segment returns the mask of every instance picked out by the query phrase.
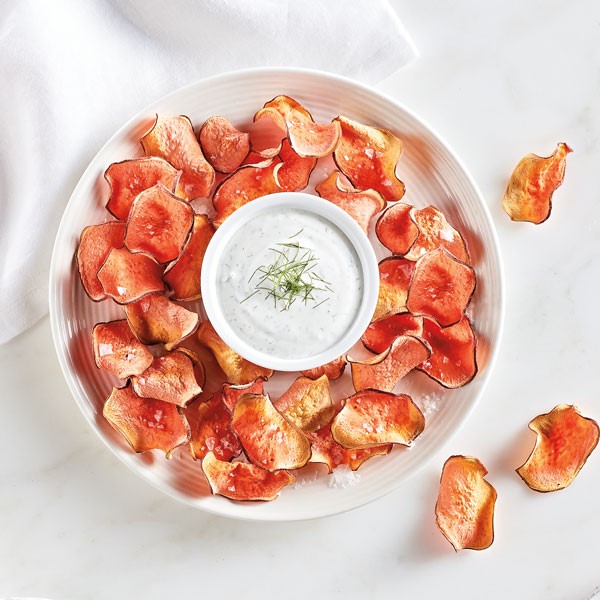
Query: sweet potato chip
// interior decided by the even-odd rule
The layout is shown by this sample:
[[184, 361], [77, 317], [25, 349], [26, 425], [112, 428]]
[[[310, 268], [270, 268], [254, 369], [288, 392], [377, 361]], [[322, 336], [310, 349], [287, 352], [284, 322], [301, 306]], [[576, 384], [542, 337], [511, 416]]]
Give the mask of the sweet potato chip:
[[529, 427], [537, 436], [534, 448], [525, 463], [516, 472], [531, 489], [541, 492], [549, 492], [563, 489], [571, 484], [598, 443], [600, 430], [596, 421], [582, 416], [574, 406], [562, 404], [557, 406], [549, 413], [537, 416], [529, 423]]
[[177, 406], [160, 400], [142, 398], [136, 395], [130, 384], [122, 388], [114, 388], [104, 405], [103, 414], [108, 421], [127, 441], [135, 452], [142, 452], [153, 449], [163, 450], [169, 459], [174, 449], [188, 442], [190, 435], [190, 430], [186, 419], [181, 415]]
[[539, 224], [547, 220], [550, 215], [552, 207], [552, 196], [555, 190], [561, 185], [564, 178], [567, 156], [572, 150], [566, 143], [559, 143], [554, 153], [548, 157], [540, 157], [534, 154], [529, 154], [522, 158], [511, 175], [503, 200], [503, 207], [505, 211], [513, 221], [524, 221]]
[[254, 394], [264, 394], [264, 383], [267, 379], [263, 376], [259, 376], [256, 380], [246, 384], [238, 385], [234, 385], [227, 382], [223, 384], [220, 392], [223, 402], [230, 412], [232, 412], [238, 399], [243, 395], [247, 393]]
[[444, 328], [460, 321], [475, 289], [476, 279], [474, 270], [468, 265], [458, 260], [446, 250], [441, 247], [424, 255], [416, 262], [413, 276], [410, 283], [406, 305], [410, 312], [416, 315], [431, 316]]
[[236, 129], [229, 120], [223, 117], [215, 116], [208, 119], [202, 126], [199, 132], [199, 139], [204, 156], [216, 171], [223, 173], [231, 173], [240, 166], [250, 151], [250, 138], [249, 134]]
[[207, 215], [195, 215], [191, 234], [178, 259], [167, 266], [163, 279], [173, 292], [172, 299], [180, 301], [198, 300], [201, 296], [201, 267], [207, 247], [214, 233], [214, 229], [207, 217]]
[[85, 227], [81, 234], [80, 241], [76, 255], [78, 268], [82, 284], [87, 295], [94, 301], [99, 301], [107, 298], [97, 274], [99, 270], [113, 248], [121, 248], [124, 242], [125, 224], [113, 221]]
[[302, 375], [311, 379], [317, 379], [323, 375], [326, 375], [330, 381], [336, 380], [340, 378], [344, 372], [347, 363], [345, 356], [340, 356], [332, 361], [321, 366], [302, 371]]
[[322, 376], [315, 380], [305, 377], [298, 377], [283, 395], [273, 402], [276, 409], [291, 423], [304, 432], [311, 432], [321, 428], [330, 421], [335, 412], [328, 379], [326, 375]]
[[134, 200], [139, 193], [154, 186], [158, 183], [162, 183], [168, 190], [174, 193], [180, 178], [181, 173], [165, 160], [159, 157], [143, 157], [119, 162], [111, 164], [103, 175], [110, 187], [110, 196], [106, 206], [107, 210], [118, 219], [126, 220], [129, 214], [130, 208]]
[[431, 345], [432, 352], [430, 357], [417, 367], [443, 386], [447, 388], [457, 388], [465, 385], [471, 381], [477, 373], [476, 352], [476, 338], [468, 318], [464, 316], [459, 322], [448, 327], [442, 328], [433, 319], [423, 318], [423, 325], [422, 338]]
[[165, 263], [178, 258], [193, 226], [194, 220], [194, 213], [189, 203], [175, 196], [163, 184], [159, 183], [151, 188], [140, 193], [132, 204], [127, 223], [125, 238], [125, 245], [132, 252], [143, 252], [151, 255], [160, 263]]
[[403, 335], [395, 338], [390, 347], [380, 354], [364, 360], [357, 360], [347, 355], [351, 368], [353, 385], [357, 391], [369, 388], [384, 391], [392, 391], [400, 379], [401, 379], [413, 369], [428, 359], [431, 354], [431, 349], [428, 343], [417, 337], [410, 335]]
[[412, 206], [402, 202], [398, 202], [389, 206], [378, 219], [375, 229], [379, 241], [394, 254], [403, 256], [408, 253], [419, 234], [419, 229], [411, 217]]
[[267, 395], [255, 394], [244, 394], [238, 400], [234, 408], [232, 418], [232, 428], [237, 434], [244, 450], [251, 462], [269, 471], [300, 468], [306, 464], [311, 457], [310, 443], [307, 437], [299, 430], [284, 418], [275, 408]]
[[463, 456], [452, 456], [445, 462], [442, 472], [438, 497], [435, 509], [436, 521], [439, 529], [457, 551], [463, 549], [481, 550], [490, 546], [494, 538], [493, 516], [497, 494], [493, 486], [483, 478], [488, 472], [477, 458]]
[[184, 407], [203, 391], [195, 378], [194, 365], [186, 353], [175, 351], [166, 355], [155, 358], [151, 366], [142, 373], [132, 377], [132, 385], [135, 392], [140, 397], [157, 399]]
[[206, 161], [199, 143], [194, 133], [192, 125], [188, 117], [184, 116], [157, 116], [152, 128], [142, 137], [140, 141], [146, 155], [162, 157], [168, 161], [175, 168], [182, 171], [180, 185], [185, 195], [190, 199], [207, 197], [211, 190], [215, 176], [213, 167]]
[[361, 338], [362, 343], [367, 349], [376, 354], [380, 354], [386, 351], [397, 337], [404, 335], [410, 335], [422, 337], [423, 325], [423, 317], [417, 317], [404, 310], [387, 316], [370, 323]]
[[282, 191], [299, 191], [305, 188], [308, 184], [311, 174], [317, 163], [317, 159], [310, 157], [302, 157], [295, 152], [290, 145], [289, 141], [285, 139], [282, 144], [279, 156], [283, 162], [276, 166], [274, 173], [275, 179]]
[[220, 495], [236, 501], [270, 501], [275, 499], [284, 487], [295, 482], [295, 478], [286, 471], [270, 472], [251, 464], [239, 462], [233, 463], [218, 460], [213, 452], [209, 452], [202, 461], [202, 469], [209, 483], [212, 493]]
[[152, 257], [144, 253], [131, 253], [125, 248], [113, 248], [108, 254], [103, 264], [99, 269], [97, 277], [101, 284], [105, 294], [111, 297], [119, 304], [128, 304], [150, 294], [164, 291], [164, 284], [162, 279], [163, 269]]
[[376, 307], [373, 318], [375, 320], [405, 308], [408, 294], [408, 290], [415, 267], [415, 263], [402, 258], [394, 257], [387, 257], [379, 263], [379, 293]]
[[177, 351], [186, 355], [191, 361], [193, 365], [194, 373], [197, 385], [203, 388], [206, 382], [206, 372], [198, 354], [194, 351], [190, 349], [183, 346], [177, 347]]
[[391, 443], [409, 446], [415, 438], [421, 434], [425, 426], [425, 420], [423, 414], [409, 396], [405, 394], [395, 395], [391, 393], [369, 389], [357, 393], [345, 400], [342, 408], [332, 421], [331, 428], [332, 437], [337, 443], [346, 448], [366, 448]]
[[388, 201], [396, 201], [402, 198], [405, 192], [405, 187], [395, 174], [396, 166], [402, 151], [402, 142], [388, 130], [367, 126], [342, 116], [338, 116], [334, 121], [341, 125], [342, 136], [334, 152], [334, 159], [338, 167], [356, 188], [360, 190], [372, 189], [378, 192]]
[[254, 381], [261, 376], [267, 379], [273, 374], [272, 370], [258, 366], [243, 358], [232, 349], [220, 338], [210, 322], [207, 320], [202, 323], [198, 332], [198, 340], [211, 350], [221, 368], [227, 377], [229, 382], [236, 385], [249, 383]]
[[132, 332], [126, 320], [118, 320], [105, 323], [99, 323], [94, 326], [92, 333], [94, 356], [95, 362], [98, 368], [111, 373], [121, 379], [126, 379], [132, 375], [138, 375], [147, 369], [153, 361], [154, 357], [145, 345], [139, 342]]
[[359, 191], [343, 186], [340, 180], [338, 171], [334, 171], [327, 179], [317, 185], [315, 189], [319, 196], [331, 202], [344, 210], [356, 220], [366, 234], [368, 234], [368, 228], [372, 218], [384, 208], [386, 203], [380, 193], [374, 190], [369, 190]]
[[287, 134], [287, 127], [284, 119], [276, 109], [272, 108], [262, 108], [254, 116], [253, 123], [250, 129], [250, 140], [252, 152], [253, 153], [264, 158], [272, 158], [279, 154], [282, 147], [282, 142]]
[[198, 314], [188, 310], [181, 306], [171, 301], [163, 295], [152, 294], [134, 303], [127, 305], [125, 309], [127, 319], [132, 330], [141, 343], [150, 344], [164, 343], [167, 350], [170, 350], [195, 331], [198, 325], [199, 319]]

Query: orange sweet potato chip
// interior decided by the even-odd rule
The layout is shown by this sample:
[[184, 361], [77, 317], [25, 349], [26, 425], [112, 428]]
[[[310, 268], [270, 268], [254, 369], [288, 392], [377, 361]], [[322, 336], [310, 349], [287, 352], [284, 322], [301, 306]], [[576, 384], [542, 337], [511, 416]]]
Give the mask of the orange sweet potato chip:
[[402, 142], [388, 130], [367, 126], [342, 116], [338, 116], [334, 121], [340, 123], [342, 136], [334, 152], [334, 159], [338, 167], [356, 188], [360, 190], [372, 189], [378, 192], [388, 201], [396, 201], [403, 197], [405, 190], [403, 182], [398, 179], [395, 173], [397, 163], [402, 151]]
[[140, 193], [132, 204], [127, 223], [125, 238], [125, 244], [131, 252], [143, 252], [151, 255], [160, 263], [165, 263], [177, 259], [191, 231], [194, 221], [194, 213], [189, 203], [175, 196], [163, 184], [159, 183], [154, 186]]
[[105, 294], [111, 297], [119, 304], [129, 304], [149, 294], [164, 291], [164, 284], [162, 278], [163, 269], [152, 257], [144, 253], [131, 253], [125, 248], [113, 248], [108, 254], [103, 264], [99, 269], [97, 277], [101, 284]]
[[534, 447], [525, 463], [516, 472], [531, 489], [541, 492], [549, 492], [563, 489], [571, 484], [598, 443], [600, 430], [596, 421], [582, 416], [574, 406], [562, 404], [557, 406], [549, 413], [537, 416], [529, 424], [529, 428], [538, 435]]
[[456, 388], [466, 385], [475, 377], [478, 369], [476, 361], [476, 338], [468, 318], [464, 316], [459, 322], [448, 327], [442, 328], [432, 319], [424, 318], [423, 325], [422, 337], [432, 348], [431, 356], [422, 363], [418, 368], [446, 388]]
[[98, 272], [113, 248], [121, 248], [124, 242], [125, 224], [113, 221], [86, 227], [82, 231], [76, 256], [79, 273], [86, 294], [94, 301], [105, 300], [106, 296], [98, 276]]
[[206, 372], [198, 354], [194, 351], [190, 349], [183, 346], [177, 347], [177, 351], [186, 355], [191, 361], [193, 365], [195, 378], [198, 385], [203, 388], [206, 382]]
[[274, 174], [277, 183], [282, 191], [299, 191], [305, 188], [308, 184], [311, 174], [317, 163], [317, 159], [310, 157], [303, 157], [296, 153], [292, 148], [289, 141], [283, 140], [281, 149], [279, 153], [279, 157], [283, 162], [275, 167]]
[[275, 408], [267, 395], [255, 394], [244, 394], [238, 400], [234, 408], [232, 416], [232, 428], [237, 434], [244, 450], [251, 462], [269, 471], [300, 468], [306, 464], [311, 457], [310, 442], [303, 433], [284, 418]]
[[379, 192], [369, 189], [362, 191], [357, 190], [343, 186], [340, 180], [338, 171], [334, 171], [328, 178], [316, 186], [316, 192], [323, 198], [338, 206], [344, 210], [357, 221], [365, 233], [368, 233], [368, 228], [372, 218], [384, 208], [386, 204], [385, 200]]
[[181, 414], [177, 406], [160, 400], [143, 398], [136, 395], [130, 384], [122, 388], [114, 388], [104, 405], [103, 414], [108, 421], [127, 441], [135, 452], [142, 452], [153, 449], [163, 450], [169, 459], [174, 449], [188, 442], [190, 435], [190, 430], [187, 421]]
[[152, 128], [142, 137], [140, 141], [146, 155], [162, 157], [168, 161], [175, 168], [182, 171], [180, 182], [183, 192], [189, 199], [207, 197], [211, 190], [215, 176], [213, 167], [206, 161], [199, 143], [194, 133], [191, 122], [187, 116], [157, 116]]
[[463, 549], [481, 550], [490, 546], [494, 538], [493, 516], [497, 494], [493, 486], [483, 478], [488, 472], [477, 458], [463, 456], [452, 456], [445, 462], [442, 472], [438, 497], [435, 509], [436, 521], [439, 529], [457, 551]]
[[182, 250], [178, 259], [167, 266], [163, 279], [173, 292], [172, 299], [180, 301], [190, 301], [199, 299], [201, 295], [201, 270], [205, 252], [214, 233], [214, 229], [206, 215], [196, 214], [194, 218], [191, 234]]
[[204, 123], [199, 132], [199, 140], [205, 157], [215, 170], [222, 173], [230, 173], [240, 166], [250, 151], [250, 138], [249, 134], [236, 129], [229, 120], [223, 117], [216, 116], [210, 118]]
[[343, 373], [347, 364], [345, 356], [341, 356], [330, 362], [315, 368], [302, 371], [302, 375], [311, 379], [317, 379], [323, 375], [326, 375], [330, 381], [339, 379]]
[[361, 338], [363, 345], [373, 353], [380, 354], [386, 351], [397, 337], [404, 335], [410, 335], [422, 337], [423, 325], [423, 317], [416, 317], [405, 310], [400, 311], [377, 320], [370, 323]]
[[107, 210], [118, 219], [126, 220], [129, 214], [130, 208], [137, 195], [141, 192], [152, 187], [158, 183], [162, 183], [168, 190], [174, 193], [180, 178], [181, 173], [165, 160], [159, 157], [143, 157], [119, 162], [111, 164], [103, 175], [110, 187], [110, 196], [106, 206]]
[[387, 257], [379, 263], [379, 294], [376, 307], [373, 318], [375, 320], [405, 308], [408, 294], [408, 290], [415, 267], [415, 263], [399, 257]]
[[363, 360], [357, 360], [347, 356], [348, 361], [351, 367], [353, 385], [357, 391], [370, 388], [385, 391], [392, 391], [398, 382], [413, 369], [428, 359], [431, 354], [431, 349], [428, 343], [421, 338], [410, 335], [403, 335], [395, 338], [390, 347], [382, 353]]
[[263, 376], [266, 380], [273, 374], [272, 370], [258, 366], [243, 358], [232, 349], [220, 338], [210, 322], [206, 320], [201, 325], [198, 332], [198, 340], [211, 350], [221, 368], [227, 377], [229, 382], [236, 385], [245, 384], [255, 381], [259, 377]]
[[412, 206], [402, 202], [398, 202], [389, 206], [382, 214], [377, 221], [375, 228], [376, 234], [380, 242], [394, 254], [402, 256], [408, 253], [419, 234], [419, 229], [411, 217]]
[[408, 445], [421, 434], [425, 426], [425, 420], [423, 414], [409, 396], [405, 394], [395, 395], [387, 392], [369, 389], [357, 393], [345, 400], [342, 408], [332, 421], [331, 428], [332, 437], [337, 443], [346, 448], [366, 448], [390, 443]]
[[475, 288], [476, 278], [474, 270], [468, 265], [458, 260], [443, 248], [439, 248], [422, 256], [416, 263], [415, 269], [409, 287], [406, 305], [410, 312], [416, 315], [431, 316], [444, 328], [460, 321], [471, 298]]
[[249, 383], [240, 385], [234, 385], [226, 382], [222, 385], [221, 394], [223, 402], [230, 412], [232, 412], [238, 399], [243, 395], [247, 393], [254, 394], [264, 394], [264, 383], [267, 379], [263, 376], [259, 376], [257, 379]]
[[254, 116], [253, 123], [250, 129], [250, 133], [251, 153], [264, 158], [272, 158], [279, 154], [282, 147], [282, 142], [287, 134], [287, 127], [284, 119], [278, 111], [274, 108], [262, 108]]
[[541, 157], [534, 154], [528, 154], [520, 161], [511, 176], [503, 200], [503, 207], [505, 211], [513, 221], [524, 221], [539, 224], [547, 220], [550, 215], [552, 207], [552, 196], [555, 190], [561, 185], [564, 178], [567, 156], [572, 150], [566, 143], [559, 143], [554, 153], [548, 157]]
[[105, 323], [99, 323], [94, 326], [92, 333], [94, 356], [95, 362], [98, 368], [111, 373], [121, 379], [126, 379], [132, 375], [140, 374], [150, 366], [154, 358], [152, 354], [145, 345], [139, 342], [132, 332], [126, 320], [118, 320]]
[[286, 471], [270, 472], [251, 464], [239, 462], [232, 463], [218, 460], [213, 452], [209, 452], [202, 461], [202, 468], [211, 488], [213, 494], [221, 495], [235, 501], [270, 501], [275, 499], [284, 487], [293, 483], [296, 479]]

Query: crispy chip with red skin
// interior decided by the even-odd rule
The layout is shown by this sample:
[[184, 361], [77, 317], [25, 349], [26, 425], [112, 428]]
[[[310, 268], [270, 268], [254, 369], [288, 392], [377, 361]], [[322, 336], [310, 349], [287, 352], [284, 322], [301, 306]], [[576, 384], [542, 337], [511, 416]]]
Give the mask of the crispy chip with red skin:
[[181, 252], [179, 258], [167, 266], [163, 279], [173, 292], [172, 299], [179, 301], [190, 301], [199, 299], [201, 295], [201, 268], [207, 247], [214, 234], [214, 228], [208, 219], [206, 215], [195, 214], [191, 234]]
[[191, 231], [194, 221], [194, 213], [190, 204], [174, 195], [163, 184], [159, 183], [154, 186], [140, 193], [131, 206], [125, 236], [125, 245], [132, 252], [142, 252], [152, 255], [160, 264], [172, 261], [178, 258]]
[[154, 357], [147, 347], [134, 336], [126, 320], [118, 320], [105, 323], [99, 323], [94, 326], [92, 333], [94, 357], [97, 367], [112, 374], [121, 379], [126, 379], [132, 375], [137, 375], [143, 372], [152, 364]]
[[300, 468], [307, 463], [311, 455], [310, 443], [307, 437], [298, 429], [283, 417], [275, 408], [267, 395], [255, 394], [244, 394], [238, 400], [234, 408], [232, 416], [232, 428], [237, 434], [248, 459], [255, 464], [269, 471]]
[[341, 208], [354, 218], [366, 234], [368, 233], [368, 228], [372, 218], [384, 208], [386, 203], [380, 193], [374, 190], [369, 190], [360, 191], [343, 186], [340, 180], [338, 171], [334, 171], [327, 179], [317, 185], [315, 189], [319, 196], [331, 202]]
[[228, 119], [219, 116], [209, 117], [202, 126], [199, 132], [199, 140], [205, 157], [215, 170], [221, 173], [231, 173], [240, 166], [250, 151], [250, 138], [249, 134], [241, 131], [234, 127]]
[[555, 190], [561, 185], [564, 178], [567, 156], [572, 150], [566, 143], [559, 143], [554, 153], [548, 157], [540, 157], [534, 154], [529, 154], [522, 158], [513, 172], [508, 183], [503, 200], [503, 207], [505, 211], [513, 221], [524, 221], [539, 224], [547, 220], [550, 215], [552, 207], [552, 196]]
[[408, 253], [419, 234], [419, 229], [411, 217], [412, 206], [402, 202], [398, 202], [389, 206], [378, 219], [375, 228], [376, 234], [380, 242], [394, 254], [402, 256]]
[[397, 337], [404, 335], [410, 335], [422, 337], [423, 325], [423, 318], [415, 316], [404, 310], [371, 322], [363, 334], [361, 340], [363, 344], [367, 349], [376, 354], [380, 354], [386, 351]]
[[282, 147], [282, 143], [287, 134], [287, 127], [284, 119], [276, 109], [272, 108], [262, 108], [254, 116], [253, 123], [250, 129], [250, 136], [251, 152], [263, 158], [272, 158], [279, 154]]
[[557, 406], [549, 413], [537, 416], [529, 424], [529, 428], [537, 434], [535, 445], [530, 455], [524, 464], [516, 470], [525, 483], [533, 490], [541, 492], [549, 492], [563, 489], [571, 484], [598, 443], [600, 430], [596, 421], [582, 416], [574, 406], [562, 404]]
[[326, 375], [322, 376], [315, 380], [305, 377], [300, 377], [296, 379], [284, 394], [272, 403], [278, 411], [291, 423], [304, 432], [311, 432], [321, 428], [330, 421], [336, 411], [333, 403], [328, 379]]
[[373, 317], [374, 321], [388, 314], [395, 313], [404, 308], [405, 308], [408, 294], [408, 290], [415, 267], [415, 263], [399, 257], [389, 257], [382, 260], [379, 264], [379, 293], [376, 308]]
[[212, 493], [220, 495], [236, 501], [270, 501], [275, 499], [284, 487], [295, 482], [295, 478], [286, 471], [270, 472], [251, 464], [239, 462], [232, 463], [218, 460], [213, 453], [209, 452], [202, 461], [202, 469], [209, 483]]
[[404, 258], [417, 261], [420, 256], [437, 248], [442, 247], [459, 260], [465, 263], [470, 263], [470, 256], [465, 242], [460, 233], [449, 224], [444, 214], [432, 205], [421, 209], [413, 209], [411, 215], [419, 231], [418, 237]]
[[336, 380], [340, 378], [344, 372], [347, 362], [345, 356], [341, 356], [330, 362], [315, 368], [301, 371], [302, 375], [311, 379], [317, 379], [323, 375], [326, 375], [330, 381]]
[[435, 508], [436, 520], [439, 529], [457, 551], [463, 549], [483, 550], [491, 545], [494, 539], [494, 511], [497, 494], [493, 486], [483, 478], [488, 472], [477, 458], [463, 456], [452, 456], [445, 462], [442, 472], [438, 497]]
[[331, 433], [334, 440], [345, 448], [366, 448], [391, 443], [409, 446], [415, 438], [421, 434], [425, 426], [425, 420], [423, 414], [409, 396], [405, 394], [396, 395], [391, 393], [372, 389], [368, 389], [359, 392], [346, 399], [341, 410], [334, 418], [331, 424]]
[[110, 196], [105, 208], [118, 219], [126, 220], [129, 214], [130, 208], [137, 195], [143, 191], [152, 187], [158, 183], [162, 183], [168, 190], [174, 193], [182, 173], [161, 157], [145, 157], [126, 160], [111, 164], [103, 174], [110, 187]]
[[290, 145], [289, 140], [283, 140], [281, 149], [279, 153], [279, 157], [283, 162], [276, 166], [274, 173], [275, 179], [282, 191], [299, 191], [305, 188], [308, 184], [311, 174], [317, 163], [317, 159], [310, 157], [302, 157], [295, 152]]
[[430, 357], [431, 351], [430, 345], [421, 338], [410, 335], [403, 335], [394, 339], [390, 347], [382, 353], [363, 360], [356, 360], [349, 356], [346, 357], [351, 367], [353, 384], [356, 391], [370, 388], [385, 391], [392, 391], [398, 382], [412, 370]]
[[85, 227], [82, 232], [76, 256], [79, 273], [85, 291], [91, 300], [98, 301], [105, 299], [106, 295], [98, 276], [98, 272], [113, 248], [121, 248], [124, 242], [125, 228], [125, 223], [111, 221], [104, 223]]
[[220, 392], [222, 397], [223, 402], [230, 412], [232, 412], [238, 399], [243, 395], [247, 393], [256, 394], [264, 394], [264, 383], [267, 379], [263, 376], [259, 376], [256, 380], [246, 384], [236, 385], [228, 383], [227, 382], [223, 384]]
[[409, 311], [416, 315], [429, 316], [433, 318], [443, 327], [453, 325], [461, 320], [475, 290], [476, 278], [474, 270], [468, 265], [458, 260], [443, 248], [439, 248], [422, 256], [415, 264], [415, 269], [409, 286], [406, 304]]
[[116, 430], [123, 435], [134, 451], [138, 453], [153, 449], [158, 449], [164, 451], [168, 459], [175, 448], [187, 443], [190, 437], [190, 429], [186, 419], [181, 414], [177, 406], [160, 400], [143, 398], [136, 395], [131, 385], [127, 384], [124, 388], [114, 388], [104, 404], [103, 415]]
[[154, 123], [150, 130], [141, 138], [140, 142], [147, 156], [156, 156], [164, 158], [175, 168], [182, 171], [180, 186], [184, 194], [191, 199], [204, 197], [208, 196], [214, 183], [215, 175], [213, 167], [206, 161], [199, 143], [194, 133], [191, 122], [187, 116], [163, 116], [157, 115]]
[[341, 132], [339, 123], [335, 122], [324, 124], [316, 123], [311, 115], [303, 106], [293, 99], [283, 94], [264, 104], [265, 109], [271, 108], [277, 110], [285, 122], [290, 143], [292, 147], [300, 156], [317, 158], [326, 156], [332, 153], [340, 140]]
[[432, 352], [430, 357], [421, 364], [417, 368], [446, 388], [456, 388], [466, 385], [475, 377], [478, 369], [476, 359], [476, 338], [469, 319], [465, 315], [458, 323], [442, 329], [437, 322], [428, 318], [423, 318], [423, 330], [421, 336], [431, 346]]
[[125, 248], [113, 248], [108, 254], [103, 264], [100, 268], [97, 276], [106, 295], [111, 297], [119, 304], [128, 304], [134, 302], [147, 295], [164, 291], [164, 284], [162, 278], [163, 270], [153, 257], [144, 253], [132, 253]]
[[209, 348], [212, 352], [219, 365], [227, 377], [229, 382], [236, 385], [245, 384], [255, 381], [259, 377], [263, 376], [266, 380], [273, 374], [272, 370], [261, 367], [250, 362], [238, 354], [225, 343], [217, 333], [210, 322], [206, 320], [201, 325], [198, 332], [198, 339], [200, 343]]
[[136, 302], [130, 304], [125, 307], [126, 317], [133, 332], [142, 343], [150, 345], [160, 343], [164, 343], [167, 350], [170, 350], [195, 331], [198, 325], [199, 319], [198, 314], [188, 310], [181, 306], [171, 301], [163, 295], [152, 294]]
[[342, 135], [333, 155], [337, 166], [356, 188], [360, 190], [372, 189], [378, 192], [388, 201], [396, 201], [402, 198], [405, 192], [405, 184], [396, 177], [396, 166], [402, 151], [402, 142], [388, 130], [367, 126], [340, 115], [333, 122], [340, 122]]

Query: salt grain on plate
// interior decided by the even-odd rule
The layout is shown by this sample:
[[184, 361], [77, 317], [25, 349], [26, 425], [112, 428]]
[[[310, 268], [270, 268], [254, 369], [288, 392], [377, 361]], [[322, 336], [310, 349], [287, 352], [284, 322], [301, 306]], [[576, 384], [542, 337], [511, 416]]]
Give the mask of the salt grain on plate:
[[349, 467], [342, 465], [333, 470], [332, 474], [329, 476], [328, 487], [333, 488], [343, 489], [354, 486], [360, 482], [360, 475], [350, 469]]
[[436, 393], [432, 393], [426, 395], [421, 398], [419, 403], [424, 416], [428, 416], [438, 411], [439, 405], [439, 397]]

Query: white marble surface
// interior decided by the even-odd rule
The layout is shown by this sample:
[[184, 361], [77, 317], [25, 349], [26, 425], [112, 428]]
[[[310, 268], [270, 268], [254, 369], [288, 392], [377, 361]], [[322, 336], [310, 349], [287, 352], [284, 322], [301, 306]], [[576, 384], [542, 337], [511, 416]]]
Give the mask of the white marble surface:
[[[136, 478], [93, 436], [72, 400], [53, 352], [48, 319], [0, 350], [2, 425], [0, 440], [0, 595], [43, 596], [57, 599], [174, 598], [178, 597], [301, 598], [531, 598], [584, 600], [600, 582], [597, 551], [600, 528], [600, 450], [593, 454], [573, 485], [564, 491], [542, 495], [529, 491], [513, 471], [527, 455], [533, 439], [526, 426], [529, 419], [561, 402], [576, 403], [586, 415], [600, 419], [596, 375], [600, 324], [595, 313], [600, 286], [600, 229], [597, 173], [600, 162], [600, 4], [594, 1], [510, 1], [499, 3], [394, 0], [395, 5], [423, 55], [418, 62], [382, 83], [381, 88], [419, 113], [453, 146], [479, 183], [497, 225], [505, 260], [508, 304], [506, 330], [499, 359], [486, 394], [467, 424], [421, 473], [395, 493], [361, 509], [323, 520], [288, 524], [245, 523], [212, 516], [177, 503]], [[497, 490], [496, 541], [487, 551], [455, 553], [434, 526], [433, 510], [441, 465], [453, 453], [470, 453], [482, 459]], [[551, 220], [540, 226], [511, 223], [499, 208], [503, 189], [515, 162], [526, 152], [549, 153], [557, 141], [566, 141], [576, 150], [569, 158], [565, 184], [556, 194]]]

